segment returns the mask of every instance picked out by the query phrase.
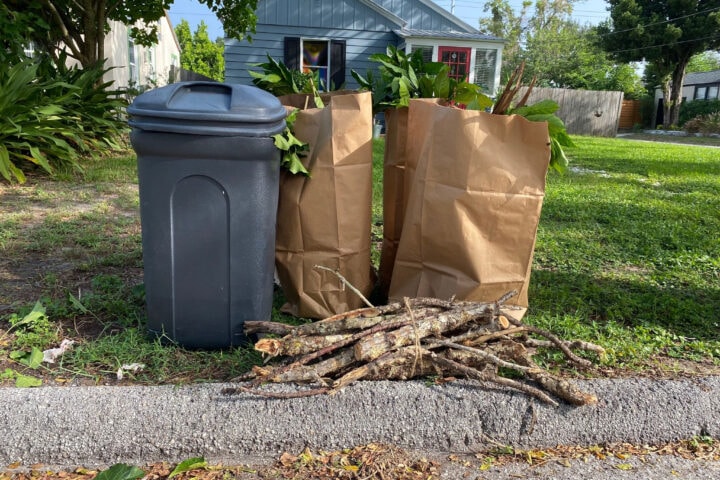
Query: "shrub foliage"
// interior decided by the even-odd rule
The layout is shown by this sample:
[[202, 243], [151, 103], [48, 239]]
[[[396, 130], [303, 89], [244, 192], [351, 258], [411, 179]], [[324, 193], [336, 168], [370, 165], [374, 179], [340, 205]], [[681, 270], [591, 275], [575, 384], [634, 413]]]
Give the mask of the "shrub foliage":
[[118, 141], [126, 127], [122, 114], [125, 103], [120, 92], [110, 90], [111, 83], [102, 83], [102, 76], [107, 70], [100, 65], [82, 70], [75, 68], [53, 70], [45, 63], [27, 59], [13, 65], [4, 63], [0, 65], [0, 174], [7, 181], [25, 182], [24, 169], [40, 167], [51, 175], [61, 166], [80, 171], [79, 154], [93, 154], [103, 148], [120, 149]]
[[717, 134], [720, 134], [720, 111], [717, 112], [698, 116], [685, 123], [684, 128], [688, 133]]
[[679, 123], [682, 127], [687, 122], [699, 116], [720, 112], [720, 100], [694, 100], [696, 101], [682, 102], [679, 119]]

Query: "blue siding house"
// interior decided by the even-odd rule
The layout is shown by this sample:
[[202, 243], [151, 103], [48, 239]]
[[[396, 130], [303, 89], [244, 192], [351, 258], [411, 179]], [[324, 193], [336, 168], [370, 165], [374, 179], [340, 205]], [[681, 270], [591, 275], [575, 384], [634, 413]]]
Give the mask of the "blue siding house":
[[252, 42], [225, 39], [225, 82], [251, 84], [251, 78], [247, 71], [253, 69], [252, 64], [266, 62], [266, 53], [290, 67], [305, 71], [318, 69], [327, 86], [354, 88], [358, 86], [350, 74], [353, 69], [364, 75], [369, 70], [377, 66], [367, 58], [374, 53], [384, 53], [388, 44], [403, 49], [408, 53], [420, 50], [427, 61], [442, 61], [450, 66], [452, 76], [480, 85], [491, 94], [495, 94], [499, 84], [503, 39], [482, 34], [476, 29], [451, 14], [430, 0], [260, 0], [258, 4], [256, 33]]

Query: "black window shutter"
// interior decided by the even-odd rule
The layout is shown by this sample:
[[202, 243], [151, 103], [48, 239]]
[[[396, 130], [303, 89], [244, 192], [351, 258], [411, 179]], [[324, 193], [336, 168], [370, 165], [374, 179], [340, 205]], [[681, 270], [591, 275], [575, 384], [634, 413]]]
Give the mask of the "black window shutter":
[[345, 81], [346, 59], [346, 42], [343, 40], [331, 40], [331, 52], [330, 65], [331, 69], [330, 76], [331, 88], [338, 89], [344, 85]]
[[288, 69], [293, 70], [300, 70], [300, 37], [284, 37], [284, 62]]

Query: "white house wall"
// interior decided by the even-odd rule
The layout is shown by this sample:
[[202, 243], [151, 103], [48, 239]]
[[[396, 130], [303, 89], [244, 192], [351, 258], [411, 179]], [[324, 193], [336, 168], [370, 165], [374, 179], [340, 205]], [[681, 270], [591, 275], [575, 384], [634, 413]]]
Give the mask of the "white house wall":
[[[171, 68], [180, 64], [180, 50], [169, 20], [166, 15], [159, 22], [159, 43], [150, 47], [135, 46], [135, 58], [138, 71], [137, 86], [161, 86], [169, 83]], [[123, 88], [128, 86], [130, 82], [129, 55], [129, 28], [120, 22], [110, 21], [110, 30], [106, 36], [105, 41], [106, 67], [114, 67], [104, 75], [104, 81], [113, 81], [116, 88]]]
[[113, 81], [116, 88], [121, 86], [124, 87], [128, 85], [129, 74], [128, 71], [128, 62], [129, 58], [128, 49], [128, 30], [126, 26], [120, 22], [114, 21], [110, 21], [110, 31], [106, 34], [104, 46], [106, 57], [107, 55], [106, 67], [114, 67], [104, 75], [105, 82]]

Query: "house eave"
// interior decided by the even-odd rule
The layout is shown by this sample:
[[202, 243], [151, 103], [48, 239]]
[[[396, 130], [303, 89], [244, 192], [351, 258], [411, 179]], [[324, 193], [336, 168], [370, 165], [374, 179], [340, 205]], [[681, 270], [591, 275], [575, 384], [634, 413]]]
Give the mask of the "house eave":
[[503, 45], [507, 43], [506, 39], [495, 37], [474, 32], [454, 32], [432, 31], [428, 31], [408, 30], [403, 29], [399, 30], [395, 30], [394, 33], [405, 40], [421, 39], [424, 40], [450, 41], [477, 42], [501, 44]]

